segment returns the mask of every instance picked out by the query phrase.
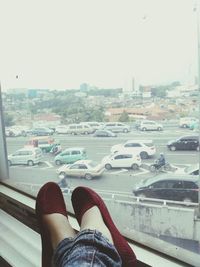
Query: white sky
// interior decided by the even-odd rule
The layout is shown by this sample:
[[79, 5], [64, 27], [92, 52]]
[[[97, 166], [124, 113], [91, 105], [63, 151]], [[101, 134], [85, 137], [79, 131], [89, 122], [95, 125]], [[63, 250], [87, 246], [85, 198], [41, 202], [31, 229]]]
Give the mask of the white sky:
[[[196, 15], [193, 11], [194, 0], [16, 0], [0, 0], [0, 77], [3, 90], [11, 87], [48, 88], [56, 89], [79, 88], [80, 84], [84, 82], [104, 88], [121, 87], [130, 87], [132, 77], [143, 84], [157, 84], [179, 80], [187, 82], [194, 78], [196, 72], [197, 58]], [[19, 74], [19, 80], [14, 78]]]

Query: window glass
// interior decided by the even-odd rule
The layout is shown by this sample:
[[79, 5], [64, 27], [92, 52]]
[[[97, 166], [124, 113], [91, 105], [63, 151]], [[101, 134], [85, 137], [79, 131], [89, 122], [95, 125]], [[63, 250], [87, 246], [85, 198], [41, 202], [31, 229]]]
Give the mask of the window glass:
[[123, 159], [125, 157], [122, 155], [117, 155], [119, 156], [115, 156], [114, 159], [116, 160], [120, 159]]
[[141, 145], [137, 143], [128, 143], [124, 146], [127, 147], [140, 147]]
[[65, 156], [71, 155], [70, 154], [70, 152], [65, 152], [60, 155]]
[[126, 154], [122, 157], [125, 158], [132, 158], [132, 155], [130, 154]]
[[198, 187], [198, 185], [196, 183], [188, 181], [185, 181], [184, 184], [184, 188], [189, 189], [197, 189]]
[[70, 169], [79, 169], [79, 164], [75, 164], [71, 166]]
[[[67, 182], [71, 190], [81, 185], [93, 188], [105, 198], [114, 219], [126, 236], [162, 252], [178, 257], [177, 250], [183, 262], [199, 265], [200, 259], [200, 244], [198, 232], [200, 213], [198, 194], [199, 174], [199, 96], [200, 85], [198, 39], [199, 17], [199, 0], [175, 0], [171, 1], [147, 0], [56, 1], [19, 1], [5, 1], [1, 7], [0, 26], [1, 37], [0, 62], [2, 101], [0, 112], [4, 114], [6, 156], [4, 156], [3, 145], [0, 150], [0, 175], [2, 170], [2, 157], [9, 166], [9, 179], [4, 179], [6, 183], [35, 196], [42, 185], [48, 181], [61, 182], [57, 170], [74, 168], [74, 173], [82, 173], [79, 168], [88, 165], [91, 160], [95, 162], [95, 170], [102, 172], [97, 179], [84, 179], [68, 177]], [[152, 195], [149, 201], [147, 192], [151, 183], [155, 188], [168, 189], [161, 191], [165, 196]], [[162, 152], [164, 154], [166, 166], [155, 165]], [[124, 159], [123, 168], [115, 168], [119, 159]], [[134, 197], [139, 187], [141, 199]], [[105, 134], [107, 130], [111, 130], [117, 134]], [[29, 151], [33, 151], [33, 157], [30, 157]], [[193, 182], [197, 187], [192, 190], [186, 189], [193, 189]], [[193, 172], [192, 165], [197, 165]], [[192, 192], [190, 196], [185, 191]], [[96, 128], [101, 131], [95, 133]], [[18, 153], [22, 149], [27, 151]]]
[[[159, 181], [161, 182], [157, 182], [151, 185], [150, 186], [150, 187], [155, 188], [166, 188], [167, 186], [165, 185], [167, 185], [166, 181]], [[168, 188], [170, 188], [169, 186]]]
[[83, 164], [79, 164], [79, 169], [87, 169], [87, 166]]
[[80, 151], [72, 151], [71, 154], [74, 155], [80, 154]]
[[[181, 181], [175, 181], [174, 180], [173, 185], [172, 187], [176, 189], [183, 188], [183, 182]], [[173, 183], [171, 182], [170, 182], [171, 185]], [[168, 184], [169, 184], [169, 183], [168, 183]]]

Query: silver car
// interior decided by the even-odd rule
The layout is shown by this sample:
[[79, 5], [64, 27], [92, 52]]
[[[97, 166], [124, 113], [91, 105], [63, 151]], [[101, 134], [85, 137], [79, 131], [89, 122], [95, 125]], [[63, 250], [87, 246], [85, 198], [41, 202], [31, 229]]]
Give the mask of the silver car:
[[106, 123], [103, 128], [103, 129], [112, 131], [113, 132], [122, 132], [126, 133], [130, 132], [130, 125], [128, 125], [118, 122], [108, 122], [110, 123]]
[[25, 165], [32, 166], [39, 163], [41, 160], [42, 156], [42, 152], [40, 148], [22, 148], [24, 149], [17, 150], [15, 153], [8, 155], [8, 164], [9, 166], [14, 165], [27, 164]]

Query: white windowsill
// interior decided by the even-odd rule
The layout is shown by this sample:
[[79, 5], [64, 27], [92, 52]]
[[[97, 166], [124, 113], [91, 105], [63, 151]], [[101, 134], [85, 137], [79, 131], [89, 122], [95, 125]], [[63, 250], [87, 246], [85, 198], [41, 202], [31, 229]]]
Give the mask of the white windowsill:
[[[13, 266], [19, 267], [28, 266], [32, 266], [39, 267], [41, 260], [41, 253], [40, 238], [39, 234], [28, 227], [18, 220], [14, 218], [5, 212], [0, 209], [0, 247], [4, 249], [0, 249], [0, 256]], [[133, 249], [139, 261], [143, 262], [151, 266], [160, 267], [178, 267], [189, 266], [189, 265], [181, 263], [157, 253], [145, 248], [141, 247], [134, 243], [129, 243]], [[17, 204], [21, 203], [24, 209], [24, 205], [28, 207], [33, 211], [35, 207], [35, 200], [5, 186], [0, 184], [0, 196], [2, 194], [7, 196], [17, 201]], [[78, 224], [75, 218], [69, 215], [69, 220], [71, 224], [74, 229], [79, 230]], [[2, 207], [2, 196], [0, 199], [0, 207]], [[32, 221], [32, 218], [28, 219]]]

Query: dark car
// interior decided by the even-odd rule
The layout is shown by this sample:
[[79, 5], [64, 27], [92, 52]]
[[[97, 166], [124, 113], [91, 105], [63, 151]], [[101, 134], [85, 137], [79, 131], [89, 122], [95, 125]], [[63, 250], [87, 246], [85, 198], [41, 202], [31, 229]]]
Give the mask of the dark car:
[[50, 128], [41, 127], [39, 128], [35, 128], [31, 130], [31, 134], [33, 135], [40, 136], [46, 136], [51, 135], [53, 134], [53, 130], [49, 129]]
[[168, 149], [172, 151], [179, 150], [195, 150], [199, 151], [199, 140], [198, 136], [194, 136], [195, 135], [191, 136], [185, 136], [178, 138], [180, 139], [169, 141], [167, 145]]
[[106, 130], [96, 130], [94, 134], [95, 137], [117, 137], [117, 134], [113, 133], [112, 131]]
[[198, 202], [198, 194], [199, 190], [198, 183], [198, 179], [194, 178], [189, 175], [184, 175], [180, 176], [176, 175], [171, 176], [167, 175], [165, 175], [158, 177], [148, 178], [143, 180], [138, 184], [136, 186], [134, 190], [133, 189], [133, 194], [136, 196], [151, 198], [171, 200], [175, 201], [194, 202]]

